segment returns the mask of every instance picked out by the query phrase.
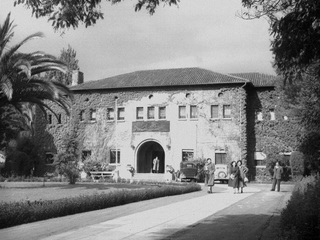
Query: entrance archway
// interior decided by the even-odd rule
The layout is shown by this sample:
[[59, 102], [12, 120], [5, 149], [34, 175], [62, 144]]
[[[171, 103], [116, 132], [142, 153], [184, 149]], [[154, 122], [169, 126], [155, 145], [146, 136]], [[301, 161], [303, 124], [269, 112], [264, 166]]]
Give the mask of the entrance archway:
[[153, 163], [153, 159], [158, 156], [159, 160], [159, 173], [164, 173], [165, 167], [165, 154], [163, 149], [161, 145], [158, 143], [154, 141], [150, 141], [143, 143], [139, 148], [137, 154], [137, 173], [151, 173], [152, 171]]

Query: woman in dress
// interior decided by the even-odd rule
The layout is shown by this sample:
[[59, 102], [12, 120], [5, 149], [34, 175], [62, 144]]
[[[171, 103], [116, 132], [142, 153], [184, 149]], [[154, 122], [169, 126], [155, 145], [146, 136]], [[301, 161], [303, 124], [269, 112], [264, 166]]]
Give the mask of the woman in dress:
[[243, 189], [246, 185], [245, 181], [246, 175], [247, 171], [248, 173], [248, 168], [242, 165], [242, 161], [240, 160], [238, 160], [237, 163], [237, 170], [235, 180], [236, 180], [235, 185], [235, 186], [237, 189], [237, 193], [239, 193], [239, 189], [241, 189], [241, 193], [243, 193]]
[[229, 171], [229, 177], [228, 186], [233, 188], [234, 192], [235, 193], [236, 193], [235, 180], [234, 182], [235, 175], [237, 171], [237, 166], [236, 161], [232, 161], [230, 164]]
[[210, 158], [208, 158], [204, 168], [205, 170], [205, 184], [208, 188], [208, 193], [212, 193], [212, 188], [214, 185], [214, 178], [215, 166], [212, 162]]

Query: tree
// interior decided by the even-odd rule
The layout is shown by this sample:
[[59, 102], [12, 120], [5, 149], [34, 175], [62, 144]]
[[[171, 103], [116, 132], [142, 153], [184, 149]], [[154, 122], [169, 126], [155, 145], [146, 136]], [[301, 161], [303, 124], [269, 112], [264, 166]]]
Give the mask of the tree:
[[76, 52], [69, 44], [67, 49], [62, 48], [59, 58], [60, 61], [66, 64], [67, 68], [67, 72], [66, 73], [54, 71], [50, 71], [46, 76], [48, 79], [59, 82], [65, 85], [70, 86], [72, 83], [72, 74], [73, 70], [79, 70], [78, 61], [76, 57]]
[[[15, 0], [14, 5], [20, 4], [24, 5], [32, 10], [32, 15], [37, 18], [42, 17], [47, 17], [52, 23], [53, 28], [57, 30], [60, 29], [71, 28], [69, 27], [77, 28], [79, 25], [79, 23], [83, 23], [87, 27], [95, 24], [98, 19], [103, 19], [103, 14], [101, 11], [101, 0], [93, 0], [89, 1], [83, 0], [57, 0], [53, 1], [49, 0]], [[152, 15], [157, 7], [162, 3], [165, 5], [176, 5], [180, 0], [138, 0], [135, 6], [135, 11], [139, 11], [144, 8]], [[115, 4], [119, 3], [124, 0], [105, 0], [106, 2], [110, 2], [111, 4]]]
[[[48, 102], [53, 102], [69, 113], [69, 108], [71, 104], [72, 93], [63, 83], [47, 81], [40, 75], [53, 70], [63, 72], [67, 71], [66, 65], [52, 56], [42, 52], [24, 53], [18, 52], [19, 48], [30, 40], [44, 36], [40, 33], [36, 33], [29, 36], [19, 43], [9, 49], [8, 44], [12, 38], [14, 33], [13, 31], [14, 27], [13, 23], [10, 19], [10, 14], [8, 14], [6, 19], [0, 27], [0, 109], [8, 109], [12, 108], [22, 116], [30, 120], [34, 106], [38, 106], [46, 116], [46, 109], [52, 112], [56, 115], [54, 111], [49, 107]], [[6, 121], [10, 121], [15, 122], [12, 114], [3, 115], [4, 112], [1, 111], [1, 118], [6, 117]]]
[[[296, 76], [300, 76], [301, 72], [308, 72], [309, 67], [315, 64], [320, 64], [320, 1], [316, 0], [242, 0], [243, 6], [249, 9], [241, 15], [248, 19], [264, 17], [268, 17], [270, 24], [270, 31], [273, 38], [271, 45], [273, 53], [275, 57], [275, 67], [290, 81], [294, 80]], [[319, 71], [317, 76], [320, 76]]]

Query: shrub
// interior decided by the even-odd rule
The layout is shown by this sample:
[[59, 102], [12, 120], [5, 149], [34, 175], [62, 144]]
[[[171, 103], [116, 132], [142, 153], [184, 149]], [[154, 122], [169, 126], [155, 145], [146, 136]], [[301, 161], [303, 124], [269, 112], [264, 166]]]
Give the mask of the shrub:
[[199, 184], [156, 184], [159, 186], [155, 188], [147, 188], [134, 190], [122, 190], [105, 193], [67, 198], [56, 200], [44, 200], [29, 202], [31, 201], [25, 201], [6, 203], [0, 203], [0, 228], [4, 228], [26, 223], [74, 214], [84, 212], [107, 208], [154, 198], [182, 194], [202, 190]]
[[55, 159], [53, 165], [57, 166], [56, 167], [56, 171], [60, 174], [63, 175], [69, 179], [69, 183], [71, 184], [75, 184], [76, 180], [80, 177], [80, 173], [81, 169], [80, 169], [78, 161], [75, 155], [71, 153], [66, 153], [68, 152], [64, 153], [60, 153], [55, 156]]
[[281, 216], [280, 224], [281, 232], [281, 239], [297, 239], [301, 240], [308, 239], [319, 239], [320, 233], [320, 185], [319, 174], [318, 177], [311, 176], [304, 178], [299, 182], [295, 186], [292, 196], [288, 203], [286, 208], [282, 211]]
[[304, 173], [304, 157], [303, 153], [297, 151], [293, 151], [290, 157], [291, 166], [291, 170], [294, 178], [301, 178], [301, 177]]

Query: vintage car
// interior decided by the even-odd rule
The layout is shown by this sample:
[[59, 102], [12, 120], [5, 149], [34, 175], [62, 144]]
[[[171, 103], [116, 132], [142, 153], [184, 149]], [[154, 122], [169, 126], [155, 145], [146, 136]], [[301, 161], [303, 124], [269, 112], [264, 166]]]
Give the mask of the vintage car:
[[196, 182], [198, 179], [198, 168], [196, 163], [190, 161], [180, 162], [180, 169], [179, 173], [177, 177], [182, 181], [189, 181]]
[[220, 181], [222, 183], [228, 183], [229, 178], [228, 169], [228, 165], [226, 164], [216, 164], [215, 167], [215, 181]]

